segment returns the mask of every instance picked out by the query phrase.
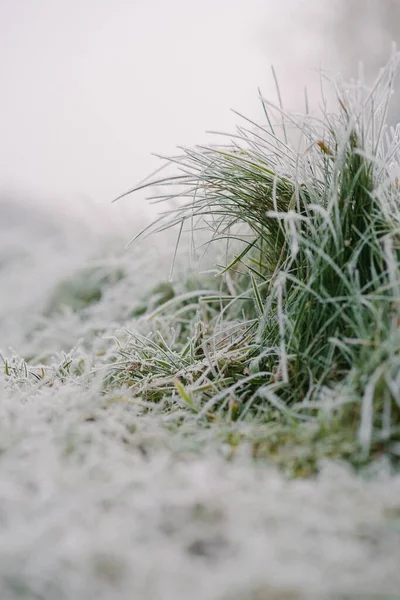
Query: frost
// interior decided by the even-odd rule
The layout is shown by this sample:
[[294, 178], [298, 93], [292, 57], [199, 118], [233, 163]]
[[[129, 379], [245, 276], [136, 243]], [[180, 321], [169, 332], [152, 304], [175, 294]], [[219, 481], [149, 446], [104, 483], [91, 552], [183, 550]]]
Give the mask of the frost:
[[[173, 284], [155, 287], [169, 270], [171, 255], [165, 252], [168, 236], [144, 241], [139, 251], [124, 252], [123, 245], [127, 238], [120, 232], [91, 229], [86, 221], [65, 223], [62, 246], [56, 232], [57, 215], [30, 227], [26, 219], [14, 222], [14, 248], [5, 235], [0, 238], [0, 253], [6, 263], [0, 270], [2, 317], [0, 328], [3, 357], [11, 357], [10, 344], [27, 362], [16, 357], [7, 364], [13, 378], [2, 370], [0, 390], [0, 580], [2, 599], [74, 599], [225, 600], [316, 599], [345, 597], [382, 598], [400, 589], [400, 536], [399, 519], [400, 477], [382, 473], [379, 478], [361, 479], [344, 466], [328, 463], [316, 480], [288, 481], [269, 464], [252, 461], [250, 449], [245, 449], [233, 460], [226, 460], [214, 430], [195, 433], [196, 423], [188, 420], [186, 428], [174, 429], [173, 418], [160, 411], [145, 415], [142, 405], [123, 390], [101, 394], [102, 380], [95, 368], [109, 351], [109, 339], [119, 330], [132, 325], [134, 310], [153, 289], [152, 310], [162, 298], [173, 299]], [[83, 289], [95, 285], [101, 292], [91, 301], [75, 304], [70, 299], [81, 297]], [[62, 302], [59, 296], [63, 282], [70, 282]], [[43, 374], [31, 365], [43, 361]]]

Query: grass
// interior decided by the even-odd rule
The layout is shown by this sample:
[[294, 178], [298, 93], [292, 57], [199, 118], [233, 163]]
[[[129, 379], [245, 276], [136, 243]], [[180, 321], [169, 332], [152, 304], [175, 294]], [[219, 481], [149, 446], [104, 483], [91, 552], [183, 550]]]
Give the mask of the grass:
[[[290, 116], [284, 114], [283, 138], [276, 135], [270, 105], [261, 97], [266, 124], [259, 125], [246, 119], [227, 143], [184, 149], [180, 156], [165, 159], [173, 174], [154, 177], [127, 193], [153, 189], [152, 201], [174, 203], [143, 235], [179, 226], [178, 242], [183, 230], [209, 231], [209, 244], [225, 241], [228, 249], [237, 247], [219, 271], [219, 295], [204, 292], [196, 307], [176, 299], [163, 307], [169, 325], [175, 332], [171, 339], [132, 337], [124, 351], [127, 359], [142, 365], [134, 375], [125, 375], [139, 393], [144, 393], [143, 381], [152, 398], [167, 395], [197, 414], [199, 419], [225, 414], [238, 421], [248, 418], [297, 430], [301, 423], [318, 425], [326, 440], [343, 432], [343, 448], [355, 443], [351, 456], [369, 455], [397, 448], [400, 437], [399, 345], [400, 341], [399, 216], [400, 191], [397, 176], [399, 143], [398, 132], [386, 128], [385, 121], [397, 61], [394, 57], [371, 90], [360, 83], [348, 90], [336, 89], [337, 115], [324, 113], [322, 120], [308, 117], [296, 123]], [[297, 126], [296, 147], [288, 139], [289, 126]]]
[[[121, 332], [110, 337], [106, 327], [97, 333], [109, 335], [106, 349], [103, 342], [93, 364], [82, 352], [66, 353], [55, 366], [32, 367], [18, 357], [4, 360], [5, 374], [18, 385], [29, 379], [45, 386], [72, 378], [76, 385], [84, 385], [93, 377], [99, 378], [107, 401], [136, 402], [146, 412], [153, 410], [163, 414], [168, 428], [181, 432], [183, 438], [200, 438], [209, 430], [230, 458], [245, 446], [255, 459], [267, 459], [292, 476], [308, 476], [316, 472], [321, 459], [342, 457], [358, 468], [384, 455], [397, 464], [400, 453], [400, 238], [399, 131], [389, 129], [385, 123], [398, 57], [394, 56], [371, 90], [361, 83], [336, 89], [336, 114], [325, 111], [322, 117], [293, 118], [260, 97], [264, 123], [258, 124], [243, 117], [235, 134], [222, 138], [223, 143], [186, 149], [178, 156], [162, 160], [172, 173], [160, 176], [161, 170], [128, 193], [149, 190], [153, 201], [173, 205], [137, 237], [179, 227], [174, 262], [181, 242], [189, 234], [194, 252], [222, 256], [208, 271], [189, 274], [183, 282], [163, 281], [134, 306]], [[116, 277], [97, 269], [91, 279], [85, 271], [57, 288], [52, 311], [82, 311], [84, 322], [90, 321], [91, 307], [102, 301], [104, 289], [121, 284], [127, 275], [122, 268]]]

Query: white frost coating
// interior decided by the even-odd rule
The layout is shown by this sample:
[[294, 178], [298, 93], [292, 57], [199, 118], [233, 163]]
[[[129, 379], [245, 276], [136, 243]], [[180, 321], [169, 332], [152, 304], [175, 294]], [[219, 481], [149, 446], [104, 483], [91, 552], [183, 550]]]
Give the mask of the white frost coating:
[[[254, 464], [246, 447], [234, 461], [225, 461], [211, 432], [198, 431], [198, 452], [182, 433], [169, 433], [165, 415], [139, 416], [135, 405], [101, 397], [95, 378], [87, 389], [70, 379], [64, 385], [58, 380], [50, 387], [12, 385], [2, 371], [0, 379], [0, 586], [2, 599], [131, 600], [264, 600], [317, 599], [346, 597], [383, 598], [400, 590], [400, 478], [384, 473], [368, 482], [355, 477], [347, 468], [328, 463], [317, 480], [289, 482], [265, 463]], [[167, 273], [174, 245], [163, 246], [163, 238], [154, 238], [143, 244], [141, 252], [122, 253], [123, 243], [130, 237], [119, 231], [110, 235], [84, 223], [73, 225], [62, 249], [56, 253], [51, 224], [45, 229], [29, 227], [29, 220], [15, 224], [21, 252], [26, 252], [31, 260], [18, 259], [17, 270], [6, 266], [0, 271], [2, 351], [7, 354], [4, 340], [12, 341], [21, 354], [71, 347], [81, 339], [93, 339], [95, 329], [111, 335], [116, 327], [130, 322], [128, 316], [133, 300]], [[96, 258], [97, 264], [122, 266], [128, 275], [106, 291], [100, 301], [81, 313], [63, 311], [41, 316], [59, 279], [76, 272], [89, 257]], [[89, 362], [101, 341], [76, 349]], [[143, 267], [151, 252], [158, 257], [150, 273]], [[9, 274], [15, 274], [10, 288]]]
[[114, 405], [104, 411], [96, 392], [81, 392], [69, 385], [32, 394], [28, 402], [20, 393], [2, 393], [0, 429], [1, 449], [0, 508], [1, 512], [0, 579], [3, 598], [111, 599], [140, 598], [163, 600], [175, 599], [338, 598], [341, 592], [367, 598], [396, 592], [400, 587], [398, 508], [400, 478], [383, 477], [368, 483], [353, 476], [346, 468], [328, 464], [317, 481], [286, 481], [271, 468], [255, 464], [245, 455], [229, 463], [214, 452], [211, 438], [208, 450], [199, 455], [190, 455], [182, 442], [169, 438], [156, 418], [136, 417], [134, 407]]

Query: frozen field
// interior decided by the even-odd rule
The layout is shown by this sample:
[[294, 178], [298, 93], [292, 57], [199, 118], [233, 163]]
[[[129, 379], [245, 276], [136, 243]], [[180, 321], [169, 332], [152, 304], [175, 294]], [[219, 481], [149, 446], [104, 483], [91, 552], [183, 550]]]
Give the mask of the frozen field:
[[[132, 328], [131, 306], [169, 269], [170, 256], [165, 250], [166, 239], [154, 237], [140, 249], [122, 250], [128, 237], [117, 221], [115, 227], [103, 227], [101, 217], [88, 223], [82, 214], [69, 222], [45, 208], [29, 211], [22, 203], [2, 203], [3, 228], [0, 238], [1, 339], [4, 358], [12, 355], [11, 345], [21, 356], [38, 358], [46, 365], [63, 363], [59, 351], [76, 347], [72, 361], [84, 360], [83, 375], [56, 377], [45, 385], [32, 377], [26, 383], [23, 365], [16, 377], [7, 377], [3, 366], [0, 378], [0, 593], [2, 599], [75, 600], [99, 599], [198, 600], [393, 599], [400, 597], [400, 477], [391, 475], [384, 461], [363, 478], [357, 477], [346, 466], [327, 462], [316, 479], [288, 481], [265, 461], [253, 462], [250, 445], [243, 445], [237, 456], [231, 457], [218, 425], [205, 432], [190, 420], [178, 430], [174, 426], [174, 417], [158, 414], [140, 415], [141, 406], [116, 392], [104, 397], [100, 391], [102, 371], [90, 375], [100, 363], [106, 338], [125, 325]], [[58, 310], [61, 296], [67, 307], [82, 298], [82, 288], [102, 286], [101, 296], [84, 308]], [[92, 282], [80, 272], [89, 262], [97, 268]], [[157, 267], [149, 274], [145, 261], [155, 254]], [[59, 279], [71, 282], [60, 291]]]

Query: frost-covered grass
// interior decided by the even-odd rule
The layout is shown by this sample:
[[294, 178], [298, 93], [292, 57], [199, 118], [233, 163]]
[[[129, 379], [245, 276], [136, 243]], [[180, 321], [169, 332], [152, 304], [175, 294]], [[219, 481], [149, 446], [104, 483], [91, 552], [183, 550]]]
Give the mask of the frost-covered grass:
[[[398, 130], [387, 130], [385, 120], [398, 58], [394, 58], [371, 91], [360, 83], [337, 89], [337, 114], [324, 113], [322, 119], [307, 117], [298, 122], [282, 113], [282, 137], [278, 137], [268, 112], [270, 105], [261, 97], [266, 122], [262, 126], [247, 120], [225, 144], [183, 150], [183, 155], [166, 160], [174, 169], [171, 175], [153, 178], [128, 193], [162, 186], [152, 199], [175, 202], [176, 208], [167, 212], [149, 228], [152, 232], [179, 225], [180, 236], [187, 223], [193, 231], [209, 229], [212, 243], [234, 240], [240, 247], [219, 270], [220, 288], [217, 294], [202, 292], [201, 315], [173, 300], [163, 309], [175, 331], [170, 341], [160, 336], [147, 347], [154, 376], [162, 377], [174, 401], [173, 384], [182, 401], [202, 418], [226, 412], [234, 420], [243, 420], [251, 414], [267, 422], [280, 420], [295, 427], [297, 423], [322, 423], [327, 433], [339, 423], [345, 439], [349, 427], [353, 432], [365, 457], [375, 451], [397, 454], [400, 437], [399, 288], [400, 211]], [[146, 363], [133, 335], [133, 343], [125, 350], [128, 361], [134, 356]], [[144, 368], [127, 377], [127, 381], [148, 381]], [[289, 126], [297, 128], [296, 147], [291, 146]]]
[[[337, 88], [337, 113], [293, 120], [278, 109], [278, 125], [273, 126], [273, 108], [262, 99], [264, 125], [245, 122], [225, 144], [184, 150], [180, 157], [166, 160], [173, 174], [149, 180], [137, 189], [154, 189], [157, 200], [169, 202], [167, 212], [142, 234], [127, 253], [123, 247], [126, 231], [99, 230], [90, 214], [88, 223], [64, 220], [62, 224], [41, 217], [34, 227], [26, 209], [2, 205], [6, 223], [0, 238], [1, 335], [0, 423], [0, 598], [52, 599], [118, 598], [220, 600], [399, 599], [400, 521], [398, 459], [400, 455], [399, 328], [399, 179], [398, 130], [387, 130], [384, 121], [398, 56], [394, 56], [372, 91], [360, 85]], [[187, 269], [184, 250], [203, 257]], [[178, 226], [176, 251], [169, 227]]]

